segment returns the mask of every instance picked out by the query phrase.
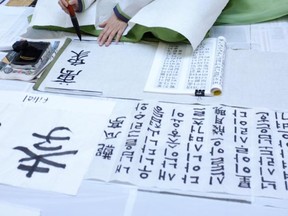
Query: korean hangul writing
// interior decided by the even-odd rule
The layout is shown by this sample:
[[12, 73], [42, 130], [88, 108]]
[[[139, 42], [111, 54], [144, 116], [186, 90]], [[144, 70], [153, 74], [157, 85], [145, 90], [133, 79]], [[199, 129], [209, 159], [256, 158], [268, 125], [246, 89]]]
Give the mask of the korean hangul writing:
[[284, 187], [287, 192], [288, 188], [288, 113], [286, 112], [275, 112], [275, 116], [276, 122], [275, 120], [276, 127], [278, 134], [278, 145], [280, 149], [280, 157], [281, 165], [280, 163], [281, 168], [282, 176], [281, 174], [282, 179], [283, 177]]
[[164, 146], [163, 158], [159, 172], [159, 176], [158, 179], [162, 181], [172, 181], [176, 175], [178, 167], [179, 153], [179, 152], [181, 148], [181, 142], [183, 127], [183, 123], [185, 118], [185, 114], [181, 111], [176, 108], [173, 108], [169, 117], [170, 117], [169, 124], [168, 122], [169, 126], [167, 137]]
[[160, 75], [158, 79], [157, 85], [159, 85], [156, 87], [165, 88], [176, 88], [177, 86], [176, 87], [178, 80], [179, 72], [182, 64], [183, 52], [183, 47], [181, 46], [174, 45], [170, 45], [167, 47], [167, 51], [165, 59], [162, 66]]
[[203, 44], [200, 44], [197, 48], [192, 54], [193, 56], [192, 61], [190, 67], [186, 89], [195, 89], [202, 90], [206, 89], [206, 84], [208, 76], [209, 68], [209, 64], [211, 56], [211, 49]]
[[248, 110], [240, 109], [234, 109], [233, 114], [233, 123], [235, 153], [235, 155], [234, 159], [236, 163], [235, 164], [235, 173], [238, 178], [239, 178], [239, 182], [238, 187], [241, 188], [251, 188], [251, 179], [252, 175], [251, 168], [251, 156], [250, 152], [251, 148], [248, 141], [248, 138], [250, 134], [249, 127], [249, 114]]
[[204, 124], [206, 117], [206, 108], [204, 107], [193, 107], [192, 113], [192, 124], [190, 128], [187, 145], [186, 152], [186, 158], [185, 173], [183, 177], [182, 178], [184, 184], [188, 183], [193, 184], [199, 184], [200, 177], [199, 172], [201, 169], [202, 162], [202, 158], [204, 153], [203, 151], [203, 147], [205, 140], [205, 136], [203, 126], [204, 128]]
[[144, 142], [141, 148], [141, 154], [139, 160], [139, 165], [138, 169], [140, 178], [143, 179], [147, 179], [152, 171], [152, 168], [154, 165], [155, 158], [158, 156], [157, 151], [158, 141], [160, 136], [160, 132], [162, 128], [162, 120], [165, 114], [163, 109], [160, 104], [153, 107], [153, 109], [152, 114], [150, 118], [145, 137]]
[[[149, 110], [149, 103], [144, 103], [141, 102], [137, 103], [135, 108], [135, 112], [133, 115], [132, 121], [130, 122], [128, 131], [124, 147], [121, 153], [118, 164], [116, 168], [115, 173], [121, 173], [123, 169], [123, 173], [129, 174], [130, 169], [135, 155], [135, 151], [137, 152], [138, 148], [140, 148], [138, 145], [138, 141], [139, 139], [144, 126], [144, 123], [146, 119], [146, 116]], [[141, 144], [140, 142], [139, 145]]]
[[[238, 195], [249, 196], [253, 191], [253, 195], [277, 197], [288, 197], [285, 193], [288, 189], [288, 165], [287, 161], [288, 143], [288, 114], [283, 112], [276, 112], [264, 110], [231, 107], [223, 105], [215, 106], [170, 104], [157, 102], [153, 103], [138, 102], [129, 121], [117, 160], [114, 166], [114, 174], [113, 179], [122, 180], [136, 185], [148, 187], [152, 186], [163, 190], [176, 189], [192, 190], [200, 192], [208, 188], [212, 192], [225, 192]], [[114, 118], [110, 123], [110, 128], [106, 132], [107, 140], [112, 140], [122, 134], [120, 128], [121, 123], [125, 118]], [[107, 145], [99, 142], [97, 154], [109, 158], [112, 148], [105, 149]], [[282, 158], [276, 158], [276, 154]]]
[[270, 117], [271, 113], [269, 112], [261, 111], [256, 113], [256, 131], [259, 156], [259, 169], [261, 181], [261, 189], [263, 190], [269, 188], [267, 189], [277, 190], [277, 183], [276, 179], [275, 172], [276, 167], [275, 166], [274, 149], [272, 141], [272, 130], [271, 126]]
[[226, 46], [226, 39], [223, 37], [218, 37], [217, 40], [216, 57], [215, 70], [213, 76], [213, 84], [221, 84], [223, 79], [223, 72], [225, 60]]
[[225, 125], [224, 120], [226, 116], [226, 108], [224, 107], [213, 107], [214, 111], [214, 122], [212, 122], [211, 150], [210, 151], [211, 158], [210, 167], [210, 179], [209, 184], [211, 185], [218, 184], [222, 184], [225, 178], [225, 167], [224, 154], [224, 150], [225, 146], [222, 144], [224, 143]]

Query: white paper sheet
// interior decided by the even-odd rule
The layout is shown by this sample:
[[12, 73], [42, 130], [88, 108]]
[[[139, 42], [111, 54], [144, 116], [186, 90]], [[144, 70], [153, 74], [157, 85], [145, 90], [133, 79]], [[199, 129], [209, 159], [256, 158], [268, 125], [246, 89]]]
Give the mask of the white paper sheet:
[[223, 36], [226, 38], [227, 42], [227, 47], [235, 50], [240, 49], [248, 50], [251, 49], [251, 34], [250, 29], [251, 31], [251, 26], [249, 25], [220, 25], [218, 26], [214, 26], [210, 29], [209, 34], [210, 37], [214, 37]]
[[19, 91], [26, 92], [31, 90], [33, 83], [26, 82], [15, 80], [0, 80], [1, 90], [2, 91]]
[[9, 99], [9, 94], [3, 95], [2, 93], [0, 108], [1, 112], [0, 117], [1, 127], [0, 134], [1, 140], [6, 140], [1, 143], [0, 162], [0, 183], [29, 188], [52, 191], [70, 194], [76, 194], [84, 176], [96, 151], [96, 142], [99, 138], [103, 127], [114, 106], [114, 102], [78, 99], [66, 99], [49, 96], [25, 94], [20, 95], [21, 100], [17, 100], [13, 103], [5, 103], [5, 97]]
[[7, 54], [7, 52], [1, 52], [0, 50], [0, 59], [3, 59]]
[[[62, 216], [66, 215], [73, 216], [78, 216], [82, 215], [89, 216], [101, 215], [114, 216], [134, 216], [130, 214], [134, 206], [135, 194], [137, 190], [135, 187], [119, 185], [120, 184], [108, 184], [91, 181], [83, 181], [77, 195], [75, 196], [68, 196], [65, 194], [53, 193], [46, 191], [41, 191], [21, 188], [4, 185], [0, 185], [0, 200], [22, 206], [29, 206], [41, 210], [41, 215], [46, 216]], [[4, 215], [2, 216], [16, 216], [14, 215]]]
[[[145, 64], [145, 60], [139, 58], [139, 52], [143, 54], [152, 52], [153, 56], [154, 46], [150, 44], [139, 43], [135, 44], [131, 43], [124, 43], [112, 44], [108, 47], [100, 47], [96, 41], [86, 41], [72, 40], [71, 42], [57, 60], [38, 89], [43, 91], [52, 92], [60, 92], [69, 94], [92, 95], [100, 95], [105, 94], [107, 87], [110, 89], [110, 85], [104, 80], [108, 79], [111, 82], [115, 81], [120, 84], [128, 81], [121, 75], [129, 70], [134, 72], [133, 76], [137, 75], [139, 66], [143, 61]], [[139, 70], [143, 70], [140, 67]]]
[[7, 216], [39, 216], [41, 215], [40, 210], [32, 209], [34, 208], [29, 208], [25, 206], [16, 205], [11, 203], [3, 202], [0, 201], [0, 215]]
[[208, 34], [212, 37], [224, 36], [227, 40], [227, 46], [232, 49], [246, 49], [262, 51], [267, 52], [273, 52], [288, 53], [288, 36], [288, 16], [280, 19], [272, 21], [257, 24], [245, 25], [231, 25], [213, 26]]
[[288, 17], [287, 17], [274, 21], [263, 23], [255, 24], [251, 25], [251, 35], [252, 49], [264, 51], [269, 52], [275, 52], [288, 53]]
[[0, 50], [11, 50], [14, 43], [21, 38], [21, 34], [25, 33], [29, 24], [28, 21], [28, 16], [32, 14], [34, 10], [34, 8], [30, 7], [24, 7], [2, 6], [1, 4], [0, 9], [0, 18], [1, 22], [0, 31]]
[[200, 96], [218, 96], [222, 93], [226, 48], [226, 40], [222, 37], [217, 38], [210, 38], [204, 39], [194, 52], [193, 51], [191, 46], [186, 44], [175, 44], [159, 43], [149, 75], [144, 91], [151, 92], [178, 94], [184, 94]]
[[[226, 215], [241, 216], [245, 215], [250, 216], [254, 215], [269, 216], [275, 215], [280, 216], [286, 216], [288, 213], [287, 209], [268, 207], [263, 206], [259, 205], [255, 205], [223, 201], [219, 201], [211, 199], [207, 199], [191, 197], [183, 196], [172, 196], [169, 194], [159, 194], [143, 192], [139, 192], [136, 201], [133, 213], [133, 215], [141, 216], [145, 216], [149, 215], [153, 216], [162, 215], [168, 216], [183, 215], [189, 215], [189, 212], [193, 212], [197, 215], [206, 216], [221, 216]], [[287, 201], [286, 204], [287, 207]]]
[[109, 121], [104, 131], [102, 139], [98, 144], [94, 161], [86, 178], [112, 182], [130, 183], [144, 189], [188, 195], [193, 195], [223, 199], [242, 200], [249, 202], [258, 197], [267, 197], [286, 200], [288, 196], [287, 164], [288, 158], [286, 153], [287, 149], [287, 111], [275, 111], [267, 109], [254, 109], [217, 105], [213, 106], [191, 105], [184, 105], [143, 101], [139, 102], [131, 101], [118, 106]]

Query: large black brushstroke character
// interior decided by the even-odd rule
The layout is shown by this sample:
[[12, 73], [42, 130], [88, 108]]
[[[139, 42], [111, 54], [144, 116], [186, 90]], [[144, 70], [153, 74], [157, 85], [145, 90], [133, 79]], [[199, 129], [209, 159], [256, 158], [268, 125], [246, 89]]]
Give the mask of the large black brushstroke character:
[[[67, 136], [66, 137], [56, 136], [51, 135], [57, 131], [61, 131], [63, 130], [71, 132], [69, 128], [65, 127], [56, 127], [50, 131], [45, 137], [45, 135], [41, 135], [37, 133], [33, 133], [32, 136], [39, 138], [44, 140], [42, 142], [36, 143], [33, 146], [37, 149], [41, 151], [49, 151], [53, 153], [44, 154], [40, 154], [38, 155], [34, 153], [26, 147], [22, 146], [18, 146], [13, 149], [19, 150], [25, 153], [28, 157], [19, 160], [20, 164], [17, 168], [24, 171], [28, 171], [27, 172], [26, 176], [30, 178], [33, 174], [35, 172], [44, 173], [48, 173], [50, 169], [47, 167], [39, 167], [40, 163], [55, 167], [64, 169], [67, 165], [63, 163], [59, 163], [48, 159], [46, 158], [52, 157], [71, 154], [75, 155], [79, 151], [75, 150], [74, 151], [54, 152], [62, 149], [62, 145], [56, 146], [49, 146], [49, 145], [53, 143], [52, 141], [69, 141], [71, 137]], [[33, 161], [31, 160], [35, 160], [33, 164], [34, 165], [27, 165], [23, 164], [24, 162]], [[43, 146], [46, 145], [48, 144], [48, 146]]]

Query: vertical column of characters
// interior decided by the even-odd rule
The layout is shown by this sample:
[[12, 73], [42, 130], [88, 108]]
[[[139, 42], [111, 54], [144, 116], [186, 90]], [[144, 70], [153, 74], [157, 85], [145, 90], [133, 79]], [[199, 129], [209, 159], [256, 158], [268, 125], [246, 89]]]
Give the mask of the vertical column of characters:
[[223, 79], [224, 73], [225, 60], [226, 46], [226, 39], [223, 37], [218, 37], [217, 40], [216, 50], [215, 59], [215, 67], [213, 73], [213, 77], [211, 85], [212, 89], [216, 88], [216, 89], [222, 86]]
[[122, 127], [126, 118], [126, 116], [117, 116], [119, 117], [110, 118], [109, 121], [108, 125], [104, 130], [104, 140], [101, 141], [103, 142], [98, 143], [97, 147], [98, 145], [97, 151], [95, 156], [97, 157], [101, 157], [104, 160], [111, 160], [111, 159], [113, 156], [113, 151], [115, 148], [115, 147], [117, 144], [118, 137], [121, 135], [122, 131]]
[[132, 182], [133, 176], [137, 174], [131, 171], [137, 169], [134, 167], [138, 166], [138, 162], [136, 158], [136, 154], [138, 153], [140, 148], [146, 148], [141, 145], [141, 141], [140, 136], [142, 134], [144, 124], [149, 108], [149, 103], [144, 102], [140, 102], [136, 104], [135, 111], [133, 115], [132, 119], [129, 125], [127, 135], [123, 148], [120, 153], [118, 162], [116, 162], [115, 175], [115, 180], [127, 182], [134, 183], [136, 182]]
[[190, 67], [189, 74], [187, 77], [187, 80], [186, 89], [195, 89], [201, 91], [205, 91], [208, 78], [209, 70], [211, 70], [210, 67], [211, 56], [213, 56], [211, 51], [211, 47], [205, 45], [205, 42], [202, 42], [197, 48], [197, 49], [193, 51], [192, 55], [192, 59]]
[[238, 183], [237, 187], [246, 194], [249, 195], [251, 191], [252, 165], [252, 161], [251, 156], [252, 152], [250, 138], [252, 134], [250, 131], [251, 127], [251, 121], [249, 121], [251, 118], [251, 112], [249, 112], [249, 109], [245, 109], [235, 108], [232, 113], [233, 117], [233, 143], [234, 151], [233, 155], [234, 155], [235, 166], [234, 171], [235, 169], [235, 175], [238, 179]]
[[209, 152], [211, 157], [210, 160], [210, 174], [209, 183], [212, 187], [213, 185], [213, 190], [216, 190], [217, 186], [222, 185], [224, 182], [226, 176], [225, 175], [225, 154], [224, 156], [225, 148], [224, 142], [225, 128], [226, 108], [221, 106], [215, 106], [217, 107], [213, 107], [214, 113], [214, 119], [212, 122], [212, 134], [210, 140], [211, 145], [210, 152]]
[[198, 106], [192, 106], [192, 112], [191, 121], [189, 127], [188, 142], [186, 143], [185, 156], [186, 157], [181, 160], [185, 160], [184, 173], [181, 179], [182, 179], [183, 183], [188, 189], [196, 191], [201, 185], [205, 184], [205, 178], [204, 174], [207, 173], [205, 166], [205, 149], [208, 150], [205, 147], [208, 141], [207, 136], [207, 132], [206, 127], [207, 118], [206, 114], [207, 112], [206, 107]]
[[167, 88], [172, 89], [176, 88], [178, 83], [179, 75], [181, 68], [184, 50], [183, 52], [183, 46], [175, 45], [169, 45], [167, 48], [166, 56], [165, 57], [158, 80], [157, 85], [158, 88]]
[[256, 171], [255, 175], [255, 196], [273, 196], [278, 188], [277, 182], [278, 177], [277, 172], [277, 165], [275, 159], [275, 150], [273, 132], [272, 120], [273, 114], [269, 111], [262, 110], [260, 111], [256, 111], [255, 116], [255, 123], [256, 128], [255, 132], [256, 140], [255, 146], [256, 146], [254, 154], [254, 159], [256, 164], [255, 171]]
[[286, 112], [275, 112], [275, 122], [277, 138], [277, 145], [279, 149], [276, 155], [279, 163], [280, 177], [279, 182], [280, 180], [280, 190], [284, 193], [280, 196], [287, 199], [288, 197], [288, 113]]
[[127, 129], [128, 125], [128, 119], [130, 118], [120, 113], [115, 113], [109, 118], [108, 125], [104, 128], [102, 137], [100, 141], [97, 145], [97, 149], [93, 163], [94, 174], [94, 178], [106, 181], [109, 181], [113, 172], [113, 168], [121, 150], [123, 145], [123, 141], [125, 138], [125, 133]]
[[171, 188], [172, 187], [178, 187], [179, 181], [178, 173], [180, 168], [179, 165], [179, 160], [183, 159], [181, 157], [180, 159], [182, 143], [183, 135], [183, 125], [185, 120], [185, 114], [181, 107], [182, 106], [173, 106], [169, 110], [166, 123], [168, 128], [163, 135], [164, 137], [163, 144], [163, 148], [161, 160], [161, 165], [160, 165], [158, 178], [160, 187], [163, 186]]
[[68, 56], [66, 57], [70, 59], [67, 59], [67, 63], [69, 67], [62, 67], [59, 73], [60, 75], [54, 80], [51, 81], [59, 84], [60, 85], [65, 85], [67, 86], [71, 84], [75, 84], [76, 82], [76, 77], [79, 76], [82, 71], [83, 68], [81, 67], [86, 64], [85, 59], [89, 57], [89, 55], [90, 51], [80, 50], [80, 51], [76, 49], [77, 50], [71, 50], [71, 57]]
[[159, 156], [158, 149], [160, 144], [161, 147], [160, 138], [160, 134], [162, 127], [162, 123], [165, 112], [161, 104], [156, 104], [153, 108], [151, 115], [147, 116], [148, 122], [147, 128], [143, 128], [143, 131], [145, 134], [143, 138], [143, 142], [140, 143], [141, 147], [140, 155], [139, 156], [139, 160], [137, 164], [137, 179], [142, 186], [155, 186], [155, 182], [157, 177], [157, 163], [156, 161]]

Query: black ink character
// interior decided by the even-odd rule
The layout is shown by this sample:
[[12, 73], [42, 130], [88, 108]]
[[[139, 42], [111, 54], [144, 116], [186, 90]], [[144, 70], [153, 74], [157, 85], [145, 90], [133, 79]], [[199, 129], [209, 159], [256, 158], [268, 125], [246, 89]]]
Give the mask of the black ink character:
[[[58, 168], [60, 168], [65, 169], [66, 165], [66, 164], [53, 161], [46, 158], [64, 155], [73, 155], [77, 154], [78, 150], [58, 152], [60, 151], [57, 150], [63, 149], [61, 145], [54, 147], [48, 147], [42, 145], [46, 144], [51, 145], [53, 140], [54, 141], [69, 141], [71, 137], [67, 136], [62, 137], [58, 136], [51, 135], [57, 131], [66, 131], [71, 132], [69, 128], [65, 127], [57, 127], [53, 129], [45, 136], [37, 133], [33, 133], [32, 136], [36, 137], [43, 140], [42, 142], [36, 143], [33, 145], [37, 150], [42, 151], [49, 151], [53, 153], [41, 154], [36, 154], [34, 153], [26, 147], [22, 146], [18, 146], [13, 149], [19, 150], [26, 154], [28, 157], [19, 160], [20, 164], [17, 168], [24, 171], [28, 171], [27, 172], [26, 176], [30, 178], [33, 174], [35, 172], [44, 173], [48, 173], [50, 169], [47, 167], [40, 167], [39, 164], [41, 163]], [[33, 164], [31, 165], [26, 165], [22, 163], [27, 162], [34, 160], [35, 160]], [[54, 151], [59, 151], [57, 152]]]
[[74, 51], [70, 51], [76, 55], [74, 55], [67, 61], [71, 63], [71, 65], [75, 66], [83, 64], [85, 64], [84, 59], [86, 57], [88, 57], [88, 53], [90, 53], [90, 51], [86, 51], [82, 50], [78, 53]]
[[98, 144], [99, 148], [97, 150], [96, 156], [100, 156], [104, 159], [111, 160], [111, 159], [113, 155], [113, 151], [115, 147], [112, 145], [106, 145], [105, 147], [105, 144]]
[[33, 146], [39, 150], [48, 151], [60, 150], [62, 147], [61, 145], [56, 147], [43, 147], [42, 145], [46, 143], [52, 144], [51, 143], [51, 141], [55, 140], [56, 141], [70, 140], [70, 138], [69, 136], [63, 137], [52, 136], [52, 132], [53, 133], [60, 130], [66, 130], [70, 132], [71, 132], [69, 128], [65, 127], [57, 127], [53, 129], [45, 136], [37, 133], [33, 133], [32, 136], [45, 140], [42, 142], [40, 142], [33, 145]]
[[60, 72], [60, 74], [57, 78], [57, 80], [53, 80], [53, 82], [57, 82], [61, 85], [64, 84], [68, 85], [72, 83], [76, 83], [76, 81], [74, 80], [76, 76], [78, 76], [82, 71], [83, 70], [78, 70], [80, 71], [76, 72], [73, 70], [65, 70], [65, 68], [62, 68]]
[[111, 124], [107, 127], [114, 128], [121, 128], [123, 123], [124, 123], [124, 119], [125, 119], [127, 118], [123, 116], [119, 116], [121, 117], [117, 117], [115, 120], [111, 120], [110, 118], [109, 122]]

